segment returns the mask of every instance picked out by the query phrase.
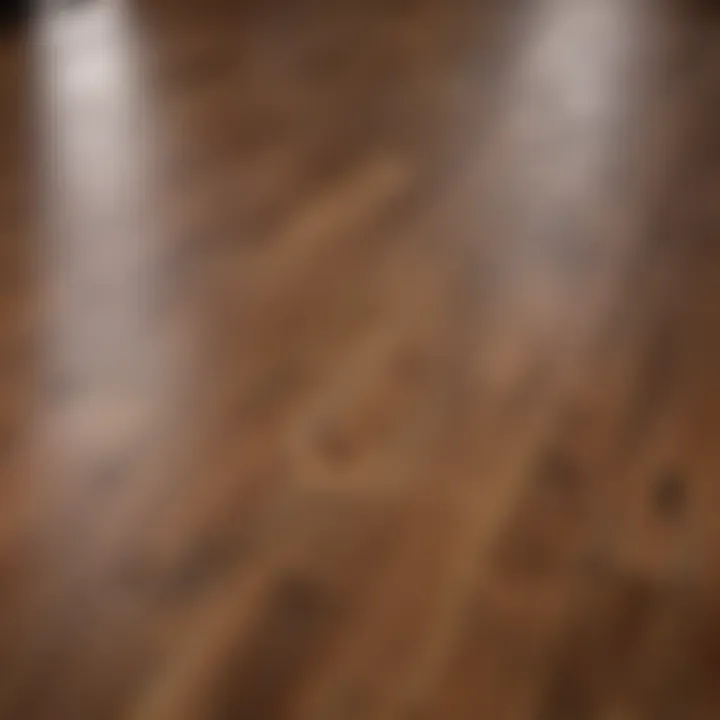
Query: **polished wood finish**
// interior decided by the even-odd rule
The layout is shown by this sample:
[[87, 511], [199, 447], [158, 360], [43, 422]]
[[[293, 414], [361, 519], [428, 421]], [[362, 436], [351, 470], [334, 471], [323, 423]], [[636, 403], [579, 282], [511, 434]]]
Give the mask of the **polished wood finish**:
[[42, 15], [29, 30], [4, 36], [0, 48], [0, 440], [0, 717], [10, 720], [478, 720], [711, 720], [720, 716], [720, 584], [717, 510], [720, 493], [720, 6], [698, 0], [438, 0], [86, 1]]

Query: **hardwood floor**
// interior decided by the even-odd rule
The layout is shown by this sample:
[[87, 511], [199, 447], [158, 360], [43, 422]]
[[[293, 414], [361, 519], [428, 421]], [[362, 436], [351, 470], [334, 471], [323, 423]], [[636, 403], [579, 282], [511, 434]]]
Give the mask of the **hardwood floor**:
[[720, 714], [720, 531], [720, 378], [720, 6], [713, 2], [669, 0], [252, 0], [88, 0], [43, 13], [29, 30], [3, 33], [0, 52], [0, 718], [21, 720], [715, 720]]

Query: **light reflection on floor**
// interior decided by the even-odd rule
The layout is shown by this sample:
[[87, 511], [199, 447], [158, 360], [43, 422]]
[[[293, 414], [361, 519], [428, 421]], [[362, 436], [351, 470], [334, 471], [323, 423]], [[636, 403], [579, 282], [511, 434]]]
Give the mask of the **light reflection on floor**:
[[[622, 194], [639, 183], [632, 156], [633, 98], [639, 78], [650, 71], [643, 58], [642, 44], [633, 39], [644, 17], [642, 2], [609, 0], [551, 0], [531, 6], [516, 40], [517, 52], [500, 94], [498, 122], [488, 146], [506, 161], [497, 164], [505, 170], [487, 180], [501, 201], [487, 209], [495, 227], [506, 239], [496, 261], [504, 289], [497, 323], [506, 326], [508, 313], [513, 313], [529, 334], [567, 351], [590, 334], [586, 312], [581, 313], [583, 327], [576, 326], [577, 307], [573, 300], [580, 287], [600, 307], [605, 305], [616, 277], [605, 276], [594, 290], [582, 285], [593, 263], [611, 268], [616, 275], [633, 248], [626, 246], [624, 228], [635, 220], [620, 213]], [[618, 231], [606, 237], [611, 226]]]
[[43, 368], [60, 400], [52, 405], [50, 436], [62, 456], [74, 469], [123, 453], [156, 432], [172, 398], [176, 355], [170, 329], [159, 321], [156, 310], [162, 290], [156, 262], [163, 241], [161, 219], [153, 204], [156, 167], [154, 137], [158, 134], [143, 63], [143, 49], [126, 4], [110, 1], [77, 4], [45, 15], [37, 25], [36, 40], [40, 127], [45, 150], [41, 169], [47, 206], [41, 243], [45, 330]]

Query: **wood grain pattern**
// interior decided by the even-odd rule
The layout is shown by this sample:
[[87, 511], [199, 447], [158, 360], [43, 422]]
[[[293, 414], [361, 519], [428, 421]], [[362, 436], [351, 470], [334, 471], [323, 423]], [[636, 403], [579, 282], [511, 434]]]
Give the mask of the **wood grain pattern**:
[[719, 714], [720, 576], [718, 572], [720, 292], [720, 9], [714, 2], [661, 0], [397, 1], [282, 0], [90, 0], [45, 10], [31, 27], [3, 34], [0, 46], [0, 717], [11, 720], [714, 720]]

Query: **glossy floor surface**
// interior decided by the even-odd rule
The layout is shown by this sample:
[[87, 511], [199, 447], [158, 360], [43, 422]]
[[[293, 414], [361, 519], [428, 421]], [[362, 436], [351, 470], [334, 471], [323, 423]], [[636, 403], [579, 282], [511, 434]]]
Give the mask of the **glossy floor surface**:
[[0, 46], [0, 718], [10, 720], [718, 720], [720, 704], [720, 4], [698, 0], [135, 0], [85, 0], [45, 13], [29, 31], [5, 32]]

